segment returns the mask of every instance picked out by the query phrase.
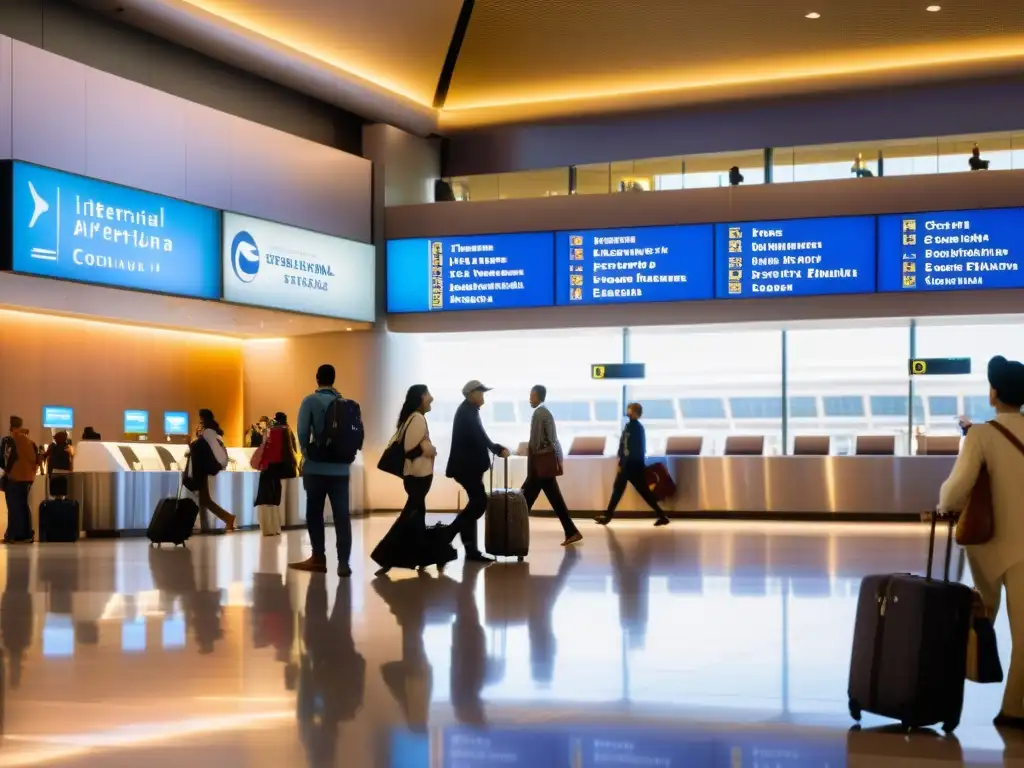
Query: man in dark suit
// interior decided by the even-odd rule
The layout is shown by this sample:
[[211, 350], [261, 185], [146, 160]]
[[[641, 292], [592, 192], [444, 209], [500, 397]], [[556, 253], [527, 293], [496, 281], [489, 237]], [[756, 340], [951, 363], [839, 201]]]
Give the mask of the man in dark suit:
[[483, 474], [490, 468], [492, 454], [505, 458], [509, 457], [509, 450], [491, 441], [483, 426], [479, 411], [484, 403], [484, 394], [490, 390], [477, 380], [471, 380], [462, 389], [464, 400], [457, 410], [454, 419], [450, 453], [445, 476], [455, 479], [467, 493], [467, 504], [451, 524], [452, 538], [458, 533], [461, 537], [465, 550], [465, 559], [470, 562], [492, 562], [493, 558], [488, 557], [480, 551], [477, 541], [477, 523], [487, 509], [488, 494], [483, 481]]

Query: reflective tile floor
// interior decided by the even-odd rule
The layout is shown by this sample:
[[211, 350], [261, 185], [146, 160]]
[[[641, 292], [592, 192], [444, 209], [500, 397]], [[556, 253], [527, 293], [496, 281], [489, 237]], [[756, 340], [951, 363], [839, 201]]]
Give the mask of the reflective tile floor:
[[[367, 554], [389, 525], [387, 517], [356, 522], [352, 580], [286, 572], [285, 564], [306, 554], [304, 532], [266, 540], [256, 533], [193, 540], [188, 549], [153, 550], [142, 539], [10, 547], [1, 551], [0, 637], [4, 650], [0, 767], [45, 765], [162, 768], [331, 766], [421, 768], [644, 766], [702, 768], [813, 768], [1024, 765], [1024, 737], [1002, 736], [989, 724], [999, 705], [1001, 688], [968, 684], [963, 723], [952, 740], [926, 731], [908, 736], [880, 731], [881, 720], [865, 720], [864, 730], [851, 733], [845, 693], [857, 588], [864, 573], [923, 569], [928, 529], [915, 525], [680, 523], [656, 530], [647, 522], [616, 521], [608, 531], [587, 523], [583, 545], [564, 551], [555, 521], [534, 520], [530, 561], [480, 568], [454, 563], [443, 576], [396, 573], [389, 579], [375, 579]], [[1009, 645], [1005, 617], [998, 624], [1004, 659]]]

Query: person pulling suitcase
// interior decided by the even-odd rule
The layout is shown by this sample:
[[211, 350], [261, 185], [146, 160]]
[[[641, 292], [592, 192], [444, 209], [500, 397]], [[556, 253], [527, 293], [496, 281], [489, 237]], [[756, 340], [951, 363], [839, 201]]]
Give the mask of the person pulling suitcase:
[[455, 480], [467, 493], [467, 505], [449, 526], [449, 541], [460, 535], [464, 546], [466, 561], [490, 563], [495, 560], [481, 552], [478, 545], [477, 523], [487, 510], [489, 497], [483, 478], [492, 465], [489, 453], [507, 459], [510, 454], [506, 448], [490, 440], [483, 426], [479, 412], [485, 401], [485, 393], [491, 390], [477, 380], [470, 380], [462, 389], [464, 400], [457, 410], [454, 418], [450, 453], [445, 475]]

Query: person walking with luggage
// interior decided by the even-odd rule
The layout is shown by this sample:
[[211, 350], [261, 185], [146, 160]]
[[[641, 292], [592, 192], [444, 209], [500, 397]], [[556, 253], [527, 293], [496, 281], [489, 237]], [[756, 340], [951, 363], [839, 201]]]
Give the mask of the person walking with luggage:
[[47, 449], [44, 458], [48, 480], [49, 494], [56, 498], [62, 498], [68, 496], [68, 476], [73, 470], [73, 459], [74, 453], [66, 431], [59, 431], [54, 435], [54, 439]]
[[261, 531], [264, 536], [275, 536], [281, 534], [282, 524], [281, 506], [284, 480], [298, 477], [297, 442], [288, 425], [286, 413], [278, 412], [270, 423], [257, 452], [259, 456], [259, 475], [256, 498], [254, 502]]
[[338, 560], [338, 576], [348, 578], [352, 573], [349, 563], [352, 545], [349, 497], [350, 465], [355, 456], [354, 441], [358, 442], [356, 450], [362, 447], [362, 424], [358, 406], [354, 401], [346, 401], [335, 388], [336, 372], [333, 365], [325, 364], [319, 367], [316, 374], [317, 390], [302, 400], [298, 418], [298, 444], [303, 457], [302, 474], [306, 497], [306, 521], [312, 552], [307, 560], [290, 564], [294, 570], [326, 573], [325, 504], [329, 497], [333, 512]]
[[235, 531], [236, 516], [226, 511], [213, 499], [210, 489], [212, 478], [228, 467], [228, 454], [222, 438], [224, 433], [210, 409], [200, 409], [199, 414], [199, 423], [197, 429], [197, 439], [190, 444], [185, 476], [183, 483], [186, 489], [197, 493], [199, 510], [208, 510], [224, 523], [228, 532]]
[[[997, 356], [988, 363], [989, 401], [996, 411], [996, 419], [988, 424], [967, 424], [966, 436], [950, 476], [940, 488], [938, 509], [941, 514], [957, 514], [964, 511], [983, 469], [988, 472], [994, 533], [988, 543], [966, 546], [967, 558], [975, 586], [990, 617], [994, 618], [1000, 608], [1001, 594], [1005, 588], [1012, 643], [1011, 658], [1001, 710], [994, 723], [998, 726], [1024, 730], [1024, 503], [1022, 497], [1024, 470], [1024, 449], [1014, 441], [1024, 442], [1024, 364]], [[965, 524], [973, 511], [969, 508], [961, 524]]]
[[606, 513], [594, 519], [598, 524], [608, 525], [611, 521], [624, 492], [627, 484], [631, 484], [644, 500], [657, 515], [655, 526], [667, 525], [670, 521], [647, 485], [646, 476], [646, 443], [645, 430], [640, 421], [643, 411], [641, 403], [631, 403], [627, 408], [628, 420], [621, 435], [618, 452], [619, 466]]
[[521, 489], [530, 510], [543, 490], [562, 525], [565, 538], [561, 546], [568, 546], [581, 541], [582, 536], [572, 519], [559, 487], [557, 477], [562, 474], [563, 453], [557, 435], [554, 417], [545, 404], [547, 389], [542, 385], [535, 385], [530, 392], [529, 401], [533, 410], [528, 447], [527, 477]]
[[450, 525], [450, 540], [460, 534], [464, 547], [466, 561], [491, 563], [495, 560], [481, 552], [478, 545], [477, 523], [487, 509], [488, 495], [483, 479], [491, 464], [490, 453], [507, 459], [509, 451], [502, 446], [491, 441], [483, 426], [479, 412], [485, 401], [485, 393], [491, 390], [477, 380], [470, 380], [462, 389], [464, 400], [457, 410], [454, 418], [450, 453], [445, 476], [456, 480], [467, 493], [467, 505]]
[[0, 444], [0, 453], [2, 453], [4, 474], [3, 480], [4, 490], [8, 511], [8, 526], [4, 536], [4, 543], [32, 543], [34, 539], [31, 511], [29, 504], [29, 494], [39, 467], [39, 457], [37, 446], [28, 436], [29, 432], [23, 425], [23, 420], [17, 416], [10, 416], [10, 431]]
[[436, 449], [430, 440], [426, 415], [431, 409], [433, 398], [426, 385], [418, 384], [409, 388], [399, 414], [395, 442], [400, 441], [405, 458], [403, 469], [403, 483], [407, 496], [407, 502], [395, 522], [373, 551], [370, 557], [381, 567], [375, 575], [382, 576], [392, 568], [423, 568], [429, 565], [436, 565], [440, 571], [448, 561], [455, 559], [455, 551], [445, 539], [436, 535], [437, 529], [426, 530], [426, 497], [432, 484]]

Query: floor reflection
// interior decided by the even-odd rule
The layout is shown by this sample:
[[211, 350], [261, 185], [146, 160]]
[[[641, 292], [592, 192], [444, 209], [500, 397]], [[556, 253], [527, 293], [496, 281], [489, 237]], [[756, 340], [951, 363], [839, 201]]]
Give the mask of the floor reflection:
[[[289, 572], [285, 566], [309, 548], [301, 531], [270, 540], [254, 534], [195, 539], [187, 549], [152, 549], [142, 540], [5, 548], [0, 623], [2, 689], [0, 765], [139, 766], [221, 765], [470, 768], [477, 766], [707, 766], [715, 768], [1024, 765], [1024, 740], [1007, 742], [989, 723], [1000, 703], [1001, 687], [968, 684], [963, 722], [955, 738], [889, 732], [881, 720], [865, 720], [864, 730], [850, 731], [845, 691], [857, 587], [868, 572], [921, 571], [927, 530], [917, 526], [754, 524], [675, 524], [665, 531], [626, 521], [588, 531], [582, 547], [563, 549], [557, 522], [535, 520], [530, 561], [483, 567], [453, 563], [445, 574], [405, 572], [375, 579], [362, 563], [351, 580]], [[377, 517], [356, 523], [356, 553], [369, 551], [391, 521]], [[1008, 634], [1004, 617], [996, 626], [1006, 655]]]

